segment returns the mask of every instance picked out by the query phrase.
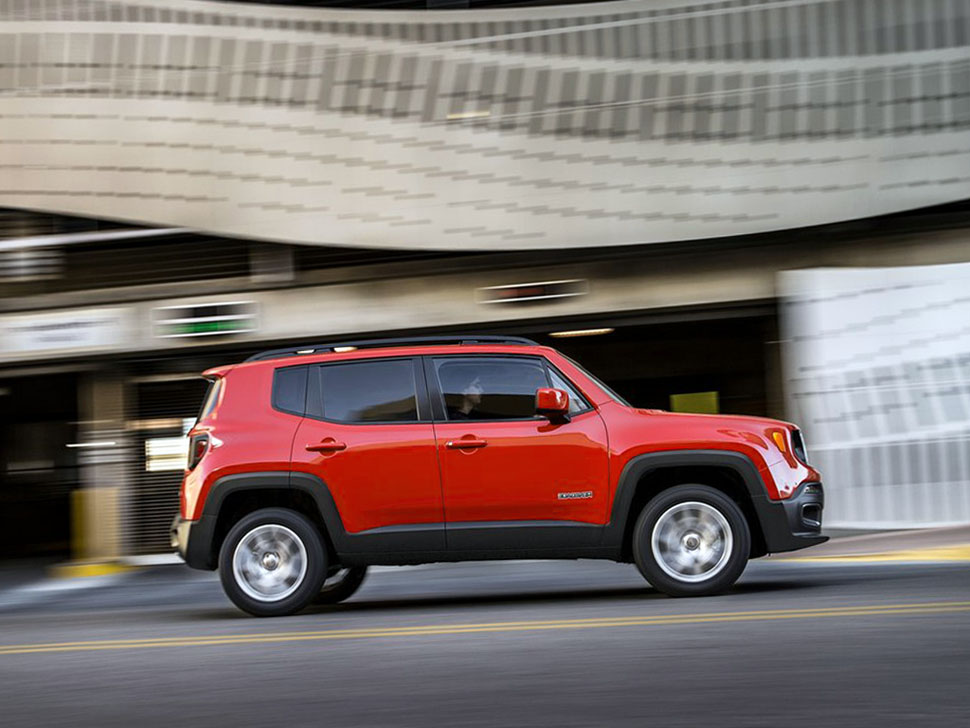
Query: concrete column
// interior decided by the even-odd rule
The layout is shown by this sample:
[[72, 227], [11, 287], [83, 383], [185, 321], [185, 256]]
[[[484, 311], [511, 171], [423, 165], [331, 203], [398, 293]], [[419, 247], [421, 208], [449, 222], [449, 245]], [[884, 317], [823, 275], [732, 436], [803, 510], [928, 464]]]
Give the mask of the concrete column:
[[78, 388], [80, 421], [78, 430], [79, 462], [81, 487], [72, 495], [72, 550], [74, 559], [84, 561], [106, 561], [119, 557], [123, 548], [122, 515], [123, 500], [128, 480], [127, 466], [129, 445], [125, 430], [125, 381], [119, 372], [111, 370], [90, 372], [80, 378]]
[[791, 417], [791, 413], [786, 411], [783, 382], [784, 374], [782, 359], [782, 350], [777, 319], [775, 318], [765, 327], [764, 340], [765, 370], [766, 412], [767, 416], [780, 419], [787, 419]]

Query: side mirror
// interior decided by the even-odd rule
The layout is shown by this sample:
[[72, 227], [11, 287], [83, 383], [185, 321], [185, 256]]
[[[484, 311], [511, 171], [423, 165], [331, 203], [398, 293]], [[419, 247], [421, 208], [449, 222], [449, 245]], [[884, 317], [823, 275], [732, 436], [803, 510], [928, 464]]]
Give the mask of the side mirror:
[[536, 391], [535, 406], [536, 414], [549, 418], [553, 422], [560, 423], [569, 421], [568, 411], [569, 407], [569, 397], [566, 391], [553, 388], [540, 388]]

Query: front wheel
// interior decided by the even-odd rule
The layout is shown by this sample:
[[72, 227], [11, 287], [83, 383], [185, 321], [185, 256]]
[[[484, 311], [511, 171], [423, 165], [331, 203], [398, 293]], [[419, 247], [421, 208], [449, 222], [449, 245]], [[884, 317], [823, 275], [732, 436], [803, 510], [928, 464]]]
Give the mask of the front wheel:
[[320, 590], [327, 572], [326, 551], [320, 534], [315, 525], [299, 512], [281, 508], [265, 508], [241, 518], [229, 531], [220, 549], [219, 564], [220, 579], [227, 596], [241, 609], [255, 616], [281, 616], [295, 613], [309, 604]]
[[735, 502], [718, 490], [702, 485], [681, 485], [663, 492], [647, 504], [637, 521], [633, 535], [633, 552], [635, 561], [643, 576], [657, 589], [671, 596], [703, 596], [723, 592], [733, 585], [743, 572], [750, 552], [751, 535], [746, 519]]

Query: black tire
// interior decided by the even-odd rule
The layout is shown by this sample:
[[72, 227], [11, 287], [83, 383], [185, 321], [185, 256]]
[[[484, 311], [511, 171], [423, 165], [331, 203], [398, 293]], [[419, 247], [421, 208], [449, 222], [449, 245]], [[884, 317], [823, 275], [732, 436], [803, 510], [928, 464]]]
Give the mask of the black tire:
[[[236, 606], [252, 615], [262, 617], [289, 615], [299, 611], [311, 603], [320, 590], [327, 572], [327, 556], [321, 535], [315, 525], [301, 513], [283, 508], [266, 508], [251, 513], [239, 520], [230, 530], [222, 544], [219, 556], [220, 579], [225, 592]], [[271, 584], [276, 569], [280, 569], [277, 580], [282, 580], [278, 597], [268, 590], [260, 591], [261, 585], [255, 583], [261, 575], [267, 577]], [[253, 555], [248, 558], [245, 545], [239, 552], [238, 571], [233, 566], [237, 550], [243, 540], [260, 546], [247, 552]], [[292, 576], [292, 583], [283, 578]], [[264, 548], [261, 558], [258, 551]]]
[[[653, 587], [671, 596], [679, 597], [712, 595], [724, 592], [732, 586], [744, 571], [750, 554], [751, 542], [750, 530], [746, 518], [736, 503], [720, 491], [705, 485], [685, 484], [663, 491], [645, 506], [634, 527], [632, 544], [634, 559], [641, 573]], [[662, 518], [664, 524], [657, 530], [657, 524]], [[655, 529], [658, 540], [654, 544]]]
[[343, 601], [353, 595], [359, 589], [367, 574], [367, 566], [359, 566], [340, 570], [334, 575], [326, 580], [318, 594], [314, 597], [313, 602], [319, 605], [335, 604]]

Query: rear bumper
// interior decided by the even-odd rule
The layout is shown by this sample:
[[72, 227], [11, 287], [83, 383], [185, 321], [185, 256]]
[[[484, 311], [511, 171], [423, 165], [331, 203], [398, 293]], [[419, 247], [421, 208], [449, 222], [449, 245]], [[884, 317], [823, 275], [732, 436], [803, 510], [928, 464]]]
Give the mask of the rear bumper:
[[211, 570], [216, 568], [215, 560], [211, 552], [211, 547], [214, 529], [214, 519], [203, 515], [199, 520], [193, 521], [186, 520], [177, 515], [173, 520], [170, 529], [170, 541], [173, 550], [177, 552], [190, 567], [198, 569]]
[[170, 527], [170, 542], [171, 548], [179, 554], [184, 559], [187, 547], [189, 532], [192, 526], [192, 522], [184, 520], [178, 514], [174, 518]]
[[800, 485], [790, 497], [783, 501], [771, 501], [766, 498], [756, 498], [754, 504], [763, 532], [768, 553], [774, 553], [792, 551], [823, 543], [829, 539], [822, 535], [822, 514], [824, 506], [824, 492], [821, 482], [808, 482]]

